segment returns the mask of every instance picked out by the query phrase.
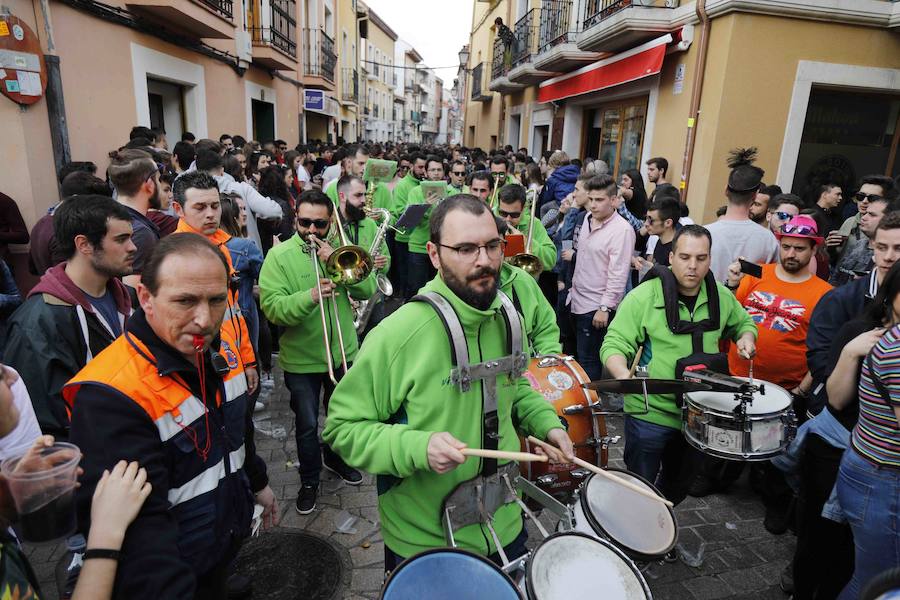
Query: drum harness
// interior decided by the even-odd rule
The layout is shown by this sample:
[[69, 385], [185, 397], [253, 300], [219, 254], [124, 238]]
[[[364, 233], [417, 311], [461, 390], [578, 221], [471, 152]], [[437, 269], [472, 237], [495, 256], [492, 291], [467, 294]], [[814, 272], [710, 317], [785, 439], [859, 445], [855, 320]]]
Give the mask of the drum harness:
[[[465, 333], [458, 316], [448, 300], [436, 292], [428, 292], [415, 296], [411, 300], [427, 303], [437, 312], [447, 333], [451, 349], [451, 361], [450, 382], [463, 393], [470, 391], [473, 382], [482, 381], [482, 448], [497, 450], [500, 436], [497, 408], [497, 378], [503, 375], [513, 378], [520, 376], [527, 368], [528, 356], [523, 349], [523, 328], [521, 319], [513, 303], [506, 294], [498, 289], [497, 294], [501, 304], [500, 312], [506, 325], [508, 355], [470, 365]], [[519, 479], [517, 462], [510, 462], [498, 467], [496, 459], [482, 458], [482, 466], [479, 475], [458, 485], [442, 502], [442, 523], [447, 543], [456, 548], [453, 532], [466, 526], [476, 524], [486, 526], [505, 565], [504, 569], [518, 566], [519, 560], [510, 564], [492, 524], [495, 512], [503, 505], [516, 501], [529, 515], [545, 537], [549, 535], [516, 493], [512, 482]]]

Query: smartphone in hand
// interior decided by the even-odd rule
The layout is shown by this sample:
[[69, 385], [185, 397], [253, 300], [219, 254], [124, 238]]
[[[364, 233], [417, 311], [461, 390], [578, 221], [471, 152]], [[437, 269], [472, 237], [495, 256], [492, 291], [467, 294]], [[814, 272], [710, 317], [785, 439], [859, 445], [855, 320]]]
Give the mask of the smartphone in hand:
[[762, 268], [760, 265], [748, 261], [743, 259], [739, 259], [740, 268], [742, 273], [749, 275], [756, 278], [762, 278]]

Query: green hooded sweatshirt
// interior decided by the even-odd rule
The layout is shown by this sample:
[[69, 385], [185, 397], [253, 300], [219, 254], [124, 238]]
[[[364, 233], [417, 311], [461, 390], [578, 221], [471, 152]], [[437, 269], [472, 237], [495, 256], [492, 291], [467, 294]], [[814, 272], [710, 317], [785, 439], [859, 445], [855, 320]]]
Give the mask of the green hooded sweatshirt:
[[[433, 207], [431, 207], [426, 212], [421, 222], [412, 230], [408, 234], [409, 251], [421, 254], [427, 254], [426, 245], [430, 238], [430, 226], [429, 221]], [[408, 198], [408, 205], [424, 203], [423, 188], [419, 186], [410, 191]], [[461, 192], [447, 183], [447, 194], [444, 198], [459, 194]]]
[[[531, 254], [535, 255], [540, 261], [545, 271], [549, 271], [553, 269], [557, 261], [557, 249], [540, 220], [534, 219], [534, 231], [532, 242]], [[525, 236], [525, 242], [527, 242], [528, 231], [531, 226], [532, 220], [529, 214], [523, 213], [519, 225], [515, 227]]]
[[[649, 366], [649, 378], [671, 379], [675, 378], [675, 365], [678, 360], [692, 354], [691, 335], [674, 335], [667, 325], [661, 279], [655, 278], [641, 284], [626, 295], [620, 304], [604, 338], [600, 353], [601, 362], [605, 363], [612, 355], [623, 355], [628, 362], [634, 359], [638, 346], [644, 346], [640, 364]], [[751, 318], [732, 293], [719, 283], [715, 286], [719, 297], [720, 315], [719, 329], [703, 333], [703, 353], [718, 353], [720, 339], [736, 340], [746, 332], [756, 333], [757, 329]], [[650, 413], [633, 417], [675, 429], [681, 429], [681, 412], [673, 394], [649, 395]], [[708, 318], [708, 289], [704, 281], [692, 314], [679, 299], [679, 319], [698, 322]], [[643, 395], [626, 395], [625, 410], [630, 413], [643, 411]]]
[[500, 289], [509, 296], [523, 317], [525, 329], [532, 355], [561, 353], [560, 332], [557, 322], [557, 318], [553, 308], [547, 301], [536, 280], [523, 270], [504, 261], [501, 268], [500, 279]]
[[[420, 181], [410, 171], [402, 178], [396, 184], [393, 191], [393, 197], [392, 210], [394, 217], [394, 223], [402, 215], [405, 210], [408, 203], [408, 197], [411, 190], [419, 186]], [[409, 236], [406, 232], [401, 233], [397, 232], [394, 240], [404, 243], [408, 242]]]
[[[327, 371], [326, 355], [323, 341], [323, 331], [318, 304], [312, 300], [312, 291], [316, 285], [315, 271], [306, 243], [296, 234], [288, 240], [273, 247], [266, 256], [259, 277], [261, 309], [269, 321], [285, 328], [279, 340], [280, 345], [279, 364], [288, 373], [323, 373]], [[335, 321], [330, 299], [326, 303], [326, 317], [333, 358], [337, 366], [342, 359], [338, 341], [338, 322], [345, 342], [345, 350], [348, 362], [353, 362], [358, 350], [358, 341], [353, 322], [353, 312], [349, 303], [348, 292], [355, 299], [369, 299], [375, 291], [375, 277], [371, 275], [357, 285], [349, 287], [339, 286], [337, 300], [339, 319]]]
[[[410, 301], [369, 332], [357, 361], [336, 388], [330, 400], [323, 440], [350, 465], [378, 475], [379, 505], [382, 535], [388, 548], [404, 557], [445, 545], [440, 513], [442, 500], [459, 484], [479, 475], [481, 460], [473, 457], [452, 471], [441, 475], [430, 470], [426, 451], [432, 433], [447, 431], [473, 449], [482, 447], [482, 381], [475, 381], [466, 394], [450, 383], [451, 347], [440, 316], [429, 304]], [[551, 429], [561, 427], [553, 406], [531, 388], [526, 378], [502, 376], [497, 379], [500, 450], [519, 451], [520, 443], [511, 416], [514, 410], [521, 429], [544, 440]], [[435, 291], [452, 304], [466, 333], [470, 364], [507, 355], [505, 324], [497, 298], [488, 310], [477, 310], [457, 297], [438, 276], [423, 287], [423, 291]], [[510, 544], [522, 529], [519, 505], [509, 503], [496, 511], [494, 525], [502, 545]], [[483, 554], [496, 552], [487, 530], [473, 525], [458, 530], [454, 535], [461, 548]]]

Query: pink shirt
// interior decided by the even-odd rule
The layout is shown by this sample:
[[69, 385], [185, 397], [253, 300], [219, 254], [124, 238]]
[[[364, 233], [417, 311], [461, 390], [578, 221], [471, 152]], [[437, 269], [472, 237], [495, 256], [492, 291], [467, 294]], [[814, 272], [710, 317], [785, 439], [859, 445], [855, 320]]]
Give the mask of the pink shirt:
[[631, 264], [631, 258], [635, 242], [635, 232], [631, 225], [615, 211], [609, 218], [598, 224], [593, 219], [590, 214], [586, 217], [579, 232], [576, 264], [568, 300], [572, 314], [584, 314], [596, 312], [602, 305], [612, 309], [618, 305], [624, 295]]

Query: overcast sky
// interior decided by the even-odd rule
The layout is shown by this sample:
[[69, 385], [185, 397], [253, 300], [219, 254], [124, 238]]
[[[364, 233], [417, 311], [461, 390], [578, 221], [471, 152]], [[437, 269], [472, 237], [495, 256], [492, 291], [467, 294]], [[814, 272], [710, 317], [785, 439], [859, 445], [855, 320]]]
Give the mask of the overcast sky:
[[468, 43], [474, 3], [470, 0], [419, 0], [415, 2], [396, 0], [366, 0], [367, 5], [403, 39], [415, 48], [429, 67], [451, 67], [435, 70], [436, 74], [442, 79], [445, 87], [451, 88], [457, 73], [458, 53], [462, 46]]

